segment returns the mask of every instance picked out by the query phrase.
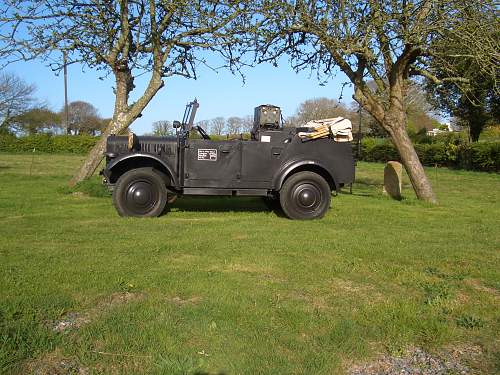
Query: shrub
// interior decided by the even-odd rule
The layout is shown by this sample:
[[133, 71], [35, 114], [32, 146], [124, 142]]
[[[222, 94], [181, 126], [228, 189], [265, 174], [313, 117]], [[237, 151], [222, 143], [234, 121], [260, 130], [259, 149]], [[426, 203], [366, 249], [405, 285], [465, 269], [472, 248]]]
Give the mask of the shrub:
[[493, 125], [493, 124], [483, 130], [480, 135], [480, 141], [499, 141], [500, 139], [500, 124]]
[[0, 135], [0, 152], [32, 152], [34, 148], [37, 152], [46, 153], [67, 153], [84, 154], [89, 152], [91, 148], [95, 145], [99, 138], [86, 135], [70, 136], [72, 135], [61, 135], [38, 134], [22, 137], [16, 137], [12, 135]]
[[461, 146], [458, 152], [457, 163], [457, 167], [464, 169], [468, 169], [486, 171], [500, 171], [500, 142], [479, 142]]
[[[415, 148], [420, 159], [423, 164], [429, 166], [439, 165], [454, 168], [483, 171], [500, 171], [500, 142], [488, 142], [466, 143], [464, 135], [451, 133], [443, 136], [430, 144], [415, 144]], [[72, 136], [68, 135], [58, 135], [40, 134], [22, 137], [16, 137], [12, 134], [0, 135], [0, 152], [31, 152], [35, 150], [42, 153], [65, 153], [86, 154], [95, 145], [99, 138], [85, 135]], [[400, 161], [399, 154], [391, 141], [381, 138], [364, 137], [362, 141], [361, 160], [372, 162], [386, 162], [392, 160]], [[227, 136], [216, 136], [215, 139], [227, 139]], [[355, 151], [357, 145], [353, 143], [353, 148]]]
[[91, 197], [108, 197], [112, 194], [108, 190], [102, 183], [98, 177], [92, 177], [92, 178], [79, 182], [74, 187], [70, 187], [66, 185], [64, 185], [58, 188], [58, 192], [62, 194], [82, 193], [87, 195]]
[[[432, 166], [436, 165], [463, 169], [483, 171], [500, 171], [500, 142], [490, 142], [464, 143], [464, 139], [459, 135], [450, 135], [449, 137], [443, 138], [446, 142], [426, 144], [415, 144], [415, 149], [423, 165]], [[362, 149], [361, 160], [372, 162], [386, 162], [392, 160], [400, 161], [399, 155], [395, 147], [390, 141], [382, 139], [364, 138], [362, 141]]]
[[443, 144], [416, 144], [415, 148], [421, 162], [425, 165], [433, 165], [437, 164], [442, 165], [450, 165], [450, 161], [449, 156], [447, 152], [447, 145]]

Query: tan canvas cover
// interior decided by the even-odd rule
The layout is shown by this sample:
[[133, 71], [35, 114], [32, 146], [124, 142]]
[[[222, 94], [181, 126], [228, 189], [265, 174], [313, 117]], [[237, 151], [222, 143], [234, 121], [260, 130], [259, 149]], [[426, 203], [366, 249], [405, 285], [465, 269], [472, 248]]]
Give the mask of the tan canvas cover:
[[[304, 127], [314, 128], [314, 132], [298, 132], [299, 137], [304, 138], [312, 138], [310, 139], [319, 138], [314, 135], [316, 132], [321, 133], [321, 137], [325, 137], [329, 135], [333, 137], [335, 141], [340, 142], [347, 142], [353, 140], [352, 131], [352, 125], [351, 121], [345, 118], [341, 117], [335, 117], [337, 118], [332, 118], [309, 121]], [[324, 129], [328, 128], [330, 134], [325, 134]]]

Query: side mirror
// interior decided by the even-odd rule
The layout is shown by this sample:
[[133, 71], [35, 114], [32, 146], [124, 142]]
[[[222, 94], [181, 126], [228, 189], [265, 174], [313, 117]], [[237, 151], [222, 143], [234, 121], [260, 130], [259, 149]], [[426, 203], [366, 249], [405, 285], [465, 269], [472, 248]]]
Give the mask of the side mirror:
[[173, 128], [179, 128], [181, 127], [181, 123], [178, 121], [173, 121]]

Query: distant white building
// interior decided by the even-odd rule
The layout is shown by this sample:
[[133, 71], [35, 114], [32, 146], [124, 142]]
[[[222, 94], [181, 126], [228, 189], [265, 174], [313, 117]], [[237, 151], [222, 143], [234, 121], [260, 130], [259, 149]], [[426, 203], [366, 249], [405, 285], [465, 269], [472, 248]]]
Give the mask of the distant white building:
[[429, 136], [435, 136], [439, 134], [446, 133], [451, 130], [445, 131], [447, 130], [443, 130], [436, 128], [431, 129], [433, 130], [429, 130], [425, 133]]
[[[435, 128], [431, 129], [433, 130], [428, 130], [426, 134], [430, 136], [435, 136], [439, 134], [450, 132], [458, 132], [462, 130], [462, 127], [458, 125], [455, 123], [449, 122], [448, 122], [441, 124], [443, 125], [443, 129]], [[447, 130], [444, 130], [444, 126], [445, 128], [446, 126]]]

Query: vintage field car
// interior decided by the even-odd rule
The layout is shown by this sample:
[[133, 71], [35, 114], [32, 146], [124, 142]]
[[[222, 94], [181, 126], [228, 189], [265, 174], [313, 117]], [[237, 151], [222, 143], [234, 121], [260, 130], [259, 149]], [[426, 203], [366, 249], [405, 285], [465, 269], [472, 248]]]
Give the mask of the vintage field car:
[[[280, 108], [272, 105], [261, 105], [255, 109], [254, 124], [250, 140], [212, 140], [202, 127], [193, 125], [198, 104], [196, 100], [187, 105], [182, 122], [175, 121], [176, 136], [166, 137], [136, 136], [132, 133], [127, 136], [111, 136], [107, 139], [105, 168], [101, 173], [104, 177], [104, 182], [113, 192], [113, 203], [121, 216], [160, 216], [171, 197], [179, 195], [259, 196], [271, 203], [275, 202], [290, 219], [313, 219], [323, 217], [330, 206], [332, 192], [340, 189], [343, 185], [352, 183], [354, 179], [354, 161], [350, 142], [338, 142], [327, 136], [310, 140], [302, 138], [298, 134], [308, 129], [283, 127]], [[201, 137], [193, 138], [195, 130]]]

